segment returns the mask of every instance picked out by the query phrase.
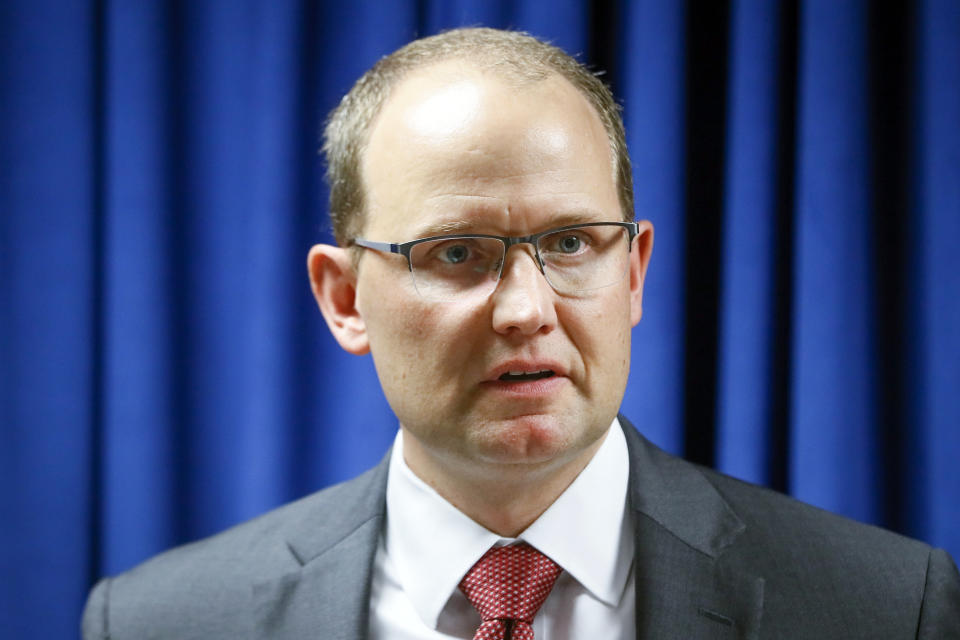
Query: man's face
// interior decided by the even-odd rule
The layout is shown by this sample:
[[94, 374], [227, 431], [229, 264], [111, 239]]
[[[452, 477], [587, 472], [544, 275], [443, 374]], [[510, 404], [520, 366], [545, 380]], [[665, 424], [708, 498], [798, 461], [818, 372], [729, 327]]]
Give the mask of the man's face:
[[[402, 256], [364, 251], [356, 282], [356, 304], [385, 394], [405, 430], [407, 459], [416, 472], [421, 467], [472, 470], [549, 468], [582, 458], [599, 440], [618, 411], [627, 381], [631, 328], [639, 319], [642, 281], [653, 230], [645, 222], [633, 247], [629, 274], [618, 284], [575, 297], [556, 294], [535, 264], [529, 244], [509, 249], [498, 288], [487, 298], [434, 303], [419, 296]], [[566, 81], [556, 76], [537, 83], [513, 84], [456, 63], [445, 63], [416, 73], [396, 88], [374, 125], [362, 165], [369, 205], [364, 238], [377, 241], [398, 242], [456, 232], [519, 236], [577, 222], [622, 221], [612, 166], [612, 156], [602, 123], [584, 98]], [[501, 373], [548, 371], [555, 375], [539, 380], [504, 381]]]

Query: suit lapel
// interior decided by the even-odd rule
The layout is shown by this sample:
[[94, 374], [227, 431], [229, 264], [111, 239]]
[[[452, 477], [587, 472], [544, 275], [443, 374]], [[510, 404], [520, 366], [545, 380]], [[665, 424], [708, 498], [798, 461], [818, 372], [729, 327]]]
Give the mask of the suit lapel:
[[735, 545], [745, 526], [716, 490], [694, 465], [664, 453], [640, 436], [630, 423], [621, 416], [630, 455], [630, 488], [629, 499], [635, 534], [635, 566], [637, 638], [754, 638], [758, 636], [763, 604], [763, 578], [724, 561], [724, 551]]
[[362, 640], [367, 637], [372, 569], [385, 512], [385, 491], [389, 452], [380, 465], [357, 479], [324, 492], [322, 501], [309, 507], [303, 517], [293, 523], [283, 535], [292, 560], [285, 570], [255, 585], [253, 591], [253, 637], [287, 639], [314, 637], [332, 640]]

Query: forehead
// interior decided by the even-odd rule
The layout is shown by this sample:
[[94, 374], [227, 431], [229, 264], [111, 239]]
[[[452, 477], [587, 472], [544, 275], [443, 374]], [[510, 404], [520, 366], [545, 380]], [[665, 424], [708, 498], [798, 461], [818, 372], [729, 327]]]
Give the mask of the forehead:
[[592, 106], [569, 82], [556, 74], [539, 81], [520, 81], [491, 74], [461, 62], [447, 62], [415, 72], [399, 84], [374, 123], [362, 163], [368, 205], [366, 229], [391, 230], [414, 229], [425, 224], [462, 224], [465, 216], [510, 227], [512, 220], [529, 220], [531, 211], [565, 209], [559, 213], [568, 216], [572, 210], [584, 210], [586, 218], [618, 217], [612, 156], [604, 128]]

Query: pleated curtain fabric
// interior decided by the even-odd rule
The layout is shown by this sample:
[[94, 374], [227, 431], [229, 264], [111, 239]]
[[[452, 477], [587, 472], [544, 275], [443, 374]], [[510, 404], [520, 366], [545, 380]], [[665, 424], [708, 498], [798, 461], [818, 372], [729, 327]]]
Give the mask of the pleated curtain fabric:
[[326, 114], [374, 61], [415, 37], [462, 25], [520, 28], [552, 41], [602, 71], [622, 104], [634, 177], [636, 217], [653, 221], [657, 238], [644, 290], [643, 319], [632, 333], [631, 372], [621, 410], [654, 442], [670, 451], [851, 517], [921, 538], [960, 556], [960, 224], [960, 3], [950, 0], [872, 2], [820, 0], [681, 2], [674, 0], [285, 0], [133, 2], [98, 0], [2, 0], [0, 12], [0, 637], [74, 638], [84, 598], [95, 577], [127, 569], [164, 549], [208, 535], [374, 466], [388, 448], [398, 426], [369, 359], [342, 353], [319, 315], [306, 280], [305, 257], [311, 244], [330, 240], [318, 131]]

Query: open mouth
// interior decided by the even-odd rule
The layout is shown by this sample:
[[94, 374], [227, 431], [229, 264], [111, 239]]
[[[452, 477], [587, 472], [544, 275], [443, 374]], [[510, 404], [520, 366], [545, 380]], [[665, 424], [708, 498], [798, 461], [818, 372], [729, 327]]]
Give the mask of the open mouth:
[[513, 372], [509, 372], [502, 374], [499, 378], [500, 381], [520, 381], [537, 380], [551, 377], [555, 375], [554, 371], [550, 370], [538, 370], [540, 371], [526, 372], [521, 371]]

